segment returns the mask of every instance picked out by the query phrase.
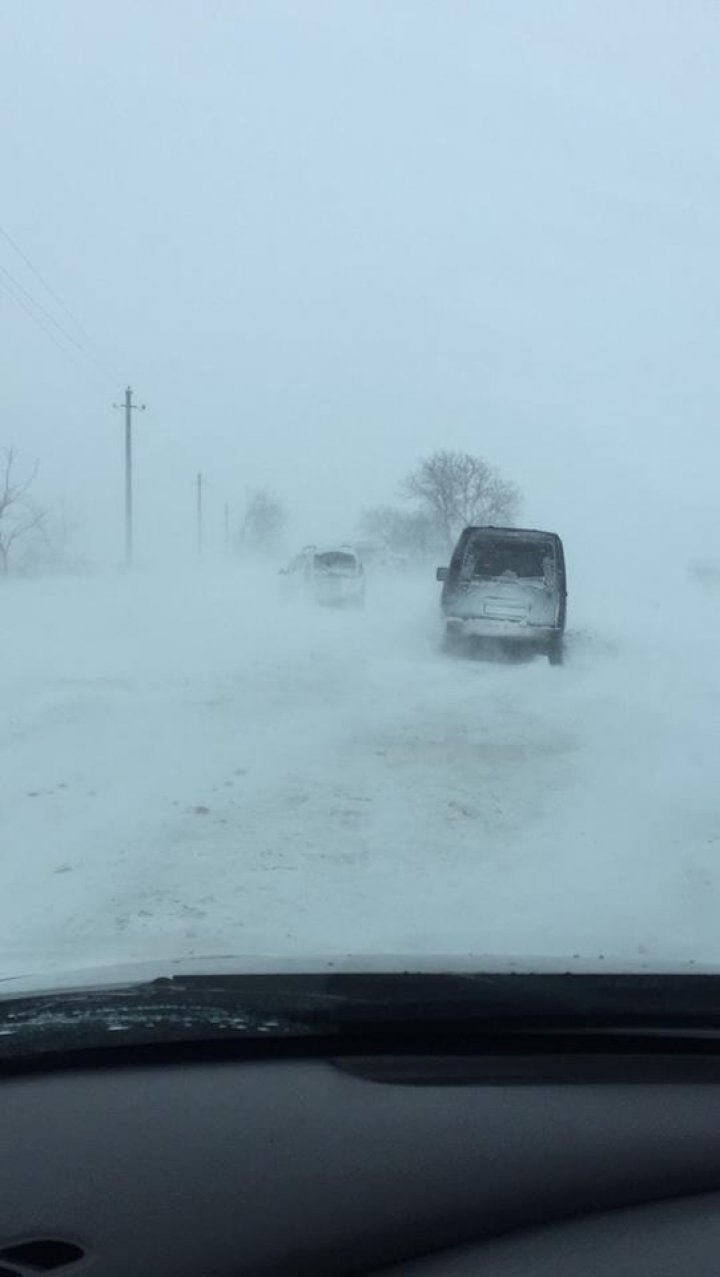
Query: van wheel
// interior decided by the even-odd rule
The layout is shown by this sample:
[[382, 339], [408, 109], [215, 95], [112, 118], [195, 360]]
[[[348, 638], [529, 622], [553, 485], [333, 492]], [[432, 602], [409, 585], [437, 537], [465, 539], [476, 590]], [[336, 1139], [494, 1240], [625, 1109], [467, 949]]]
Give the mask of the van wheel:
[[452, 630], [446, 630], [442, 642], [442, 650], [444, 654], [455, 657], [463, 655], [466, 651], [466, 644], [464, 636]]
[[551, 665], [558, 666], [564, 664], [564, 645], [562, 635], [552, 641], [548, 649], [548, 660]]

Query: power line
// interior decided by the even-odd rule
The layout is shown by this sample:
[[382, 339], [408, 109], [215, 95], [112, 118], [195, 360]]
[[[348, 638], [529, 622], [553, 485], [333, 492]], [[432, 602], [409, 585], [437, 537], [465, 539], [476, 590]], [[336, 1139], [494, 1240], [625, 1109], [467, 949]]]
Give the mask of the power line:
[[[100, 355], [104, 358], [102, 350], [93, 339], [63, 300], [38, 269], [10, 233], [5, 227], [0, 225], [0, 234], [27, 267], [42, 284], [42, 286], [60, 308], [68, 317], [82, 335], [88, 346], [94, 347], [94, 358]], [[106, 369], [114, 382], [122, 382], [120, 378], [110, 369]]]
[[17, 293], [13, 287], [0, 277], [0, 285], [5, 291], [42, 330], [58, 349], [78, 368], [87, 374], [92, 373], [97, 385], [101, 385], [100, 380], [96, 372], [90, 369], [87, 364], [83, 364], [56, 336], [52, 330], [43, 320], [40, 315], [27, 304], [21, 294]]
[[97, 362], [94, 358], [74, 336], [60, 324], [48, 309], [34, 297], [24, 285], [9, 271], [4, 266], [0, 265], [0, 272], [5, 278], [7, 291], [20, 305], [25, 298], [24, 309], [30, 313], [28, 304], [38, 312], [83, 356], [91, 359], [104, 374], [110, 376], [109, 371]]
[[0, 285], [8, 296], [29, 316], [61, 352], [79, 369], [86, 374], [91, 375], [98, 386], [105, 386], [105, 380], [101, 383], [99, 375], [85, 363], [81, 362], [73, 352], [61, 341], [57, 337], [53, 331], [38, 313], [30, 307], [20, 294], [0, 276]]
[[0, 264], [0, 271], [19, 293], [23, 295], [29, 304], [37, 309], [53, 327], [85, 357], [91, 360], [100, 371], [115, 385], [116, 380], [112, 373], [98, 360], [92, 351], [85, 348], [52, 314], [42, 303], [38, 301], [22, 283], [5, 267]]

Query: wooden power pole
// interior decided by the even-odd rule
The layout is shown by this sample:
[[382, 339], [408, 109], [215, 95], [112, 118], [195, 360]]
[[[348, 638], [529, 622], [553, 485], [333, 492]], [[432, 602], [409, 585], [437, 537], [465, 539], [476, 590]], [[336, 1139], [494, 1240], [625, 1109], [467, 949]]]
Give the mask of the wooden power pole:
[[124, 408], [125, 418], [125, 556], [126, 564], [129, 568], [133, 560], [133, 462], [132, 439], [132, 415], [134, 411], [145, 411], [145, 404], [137, 404], [133, 402], [133, 395], [132, 388], [128, 386], [125, 393], [124, 405], [114, 405], [115, 408]]

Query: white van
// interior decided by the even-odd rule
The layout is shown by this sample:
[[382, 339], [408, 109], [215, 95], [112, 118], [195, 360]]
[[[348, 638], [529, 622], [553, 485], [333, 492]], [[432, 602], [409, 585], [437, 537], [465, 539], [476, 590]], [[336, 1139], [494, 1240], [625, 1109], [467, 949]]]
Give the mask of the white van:
[[320, 549], [312, 545], [295, 557], [283, 572], [288, 591], [292, 595], [303, 596], [320, 605], [343, 607], [363, 607], [365, 598], [365, 575], [362, 560], [352, 547], [343, 547]]

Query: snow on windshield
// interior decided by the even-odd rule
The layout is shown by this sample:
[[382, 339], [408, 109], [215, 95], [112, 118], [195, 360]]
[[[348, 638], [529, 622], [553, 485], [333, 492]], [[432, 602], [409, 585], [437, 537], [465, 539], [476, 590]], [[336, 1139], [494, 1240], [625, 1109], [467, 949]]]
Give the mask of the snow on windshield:
[[[720, 364], [717, 351], [720, 63], [717, 4], [635, 3], [299, 3], [295, 1], [4, 4], [0, 56], [4, 139], [0, 222], [0, 903], [0, 978], [155, 959], [287, 962], [503, 963], [673, 968], [720, 963], [720, 519], [718, 515]], [[465, 528], [480, 529], [457, 589], [455, 548]], [[553, 547], [556, 534], [565, 548], [568, 594]]]

